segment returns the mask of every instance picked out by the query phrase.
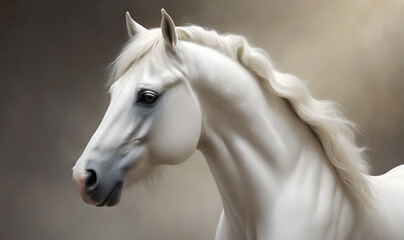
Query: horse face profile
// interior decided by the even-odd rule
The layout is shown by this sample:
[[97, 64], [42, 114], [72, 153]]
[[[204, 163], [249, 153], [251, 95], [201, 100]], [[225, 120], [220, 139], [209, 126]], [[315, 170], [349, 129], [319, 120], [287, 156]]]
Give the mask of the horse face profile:
[[[125, 180], [128, 184], [137, 180], [151, 175], [154, 167], [164, 164], [172, 165], [182, 163], [195, 151], [200, 137], [202, 116], [194, 94], [180, 69], [179, 63], [172, 49], [175, 43], [171, 36], [167, 36], [165, 41], [160, 48], [151, 50], [160, 52], [147, 55], [130, 65], [126, 71], [111, 86], [109, 92], [111, 96], [110, 104], [101, 123], [89, 142], [74, 168], [74, 181], [84, 201], [99, 206], [112, 206], [118, 203], [122, 187]], [[135, 24], [128, 15], [128, 29], [130, 35], [135, 33]], [[166, 15], [161, 25], [173, 24], [170, 16]], [[163, 34], [169, 34], [166, 30]]]

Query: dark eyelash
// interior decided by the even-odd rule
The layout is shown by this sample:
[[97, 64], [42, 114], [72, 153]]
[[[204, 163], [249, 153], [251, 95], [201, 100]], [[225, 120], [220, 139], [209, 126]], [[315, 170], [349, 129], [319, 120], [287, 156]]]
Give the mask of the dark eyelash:
[[141, 89], [140, 91], [139, 89], [137, 96], [136, 103], [144, 105], [152, 105], [158, 100], [159, 96], [159, 94], [152, 90], [146, 89]]

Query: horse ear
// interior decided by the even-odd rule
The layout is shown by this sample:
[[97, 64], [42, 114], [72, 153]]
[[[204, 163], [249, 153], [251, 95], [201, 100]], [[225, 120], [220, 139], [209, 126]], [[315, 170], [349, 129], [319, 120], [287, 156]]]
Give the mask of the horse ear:
[[177, 35], [175, 29], [175, 25], [172, 19], [167, 13], [164, 9], [161, 9], [162, 17], [161, 26], [161, 30], [164, 38], [167, 44], [173, 49], [174, 49], [178, 39], [177, 40]]
[[129, 37], [132, 37], [141, 32], [146, 31], [146, 29], [142, 26], [133, 20], [130, 15], [129, 12], [126, 12], [126, 21], [128, 33]]

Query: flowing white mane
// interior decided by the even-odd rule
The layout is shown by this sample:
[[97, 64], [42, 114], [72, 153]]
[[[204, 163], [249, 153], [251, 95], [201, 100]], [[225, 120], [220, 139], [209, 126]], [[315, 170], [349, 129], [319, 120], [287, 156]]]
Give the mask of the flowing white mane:
[[[362, 207], [366, 208], [372, 206], [373, 199], [368, 180], [368, 165], [363, 154], [364, 148], [358, 147], [355, 141], [356, 125], [344, 117], [336, 104], [330, 101], [320, 101], [313, 98], [303, 81], [291, 75], [277, 72], [274, 68], [268, 56], [264, 51], [250, 46], [244, 37], [236, 35], [221, 35], [214, 31], [195, 26], [176, 27], [179, 40], [187, 41], [209, 47], [237, 61], [247, 69], [270, 91], [287, 100], [301, 120], [309, 125], [315, 133], [322, 145], [326, 155], [341, 179], [346, 185], [351, 193]], [[109, 84], [117, 79], [127, 70], [130, 65], [149, 53], [156, 53], [164, 51], [163, 39], [160, 29], [152, 29], [133, 38], [122, 51], [114, 63]]]

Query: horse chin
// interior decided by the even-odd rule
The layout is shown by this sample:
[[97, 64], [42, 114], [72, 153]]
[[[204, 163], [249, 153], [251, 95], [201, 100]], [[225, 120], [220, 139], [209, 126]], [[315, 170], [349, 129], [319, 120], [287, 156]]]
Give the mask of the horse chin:
[[[84, 191], [81, 192], [81, 196], [83, 201], [88, 204], [90, 205], [94, 205], [98, 207], [102, 207], [106, 206], [110, 207], [115, 206], [119, 203], [123, 186], [123, 183], [119, 182], [112, 189], [112, 190], [106, 193], [99, 192], [94, 194], [95, 195], [89, 195]], [[106, 195], [102, 198], [101, 195]]]
[[124, 184], [120, 182], [115, 185], [115, 186], [105, 197], [103, 201], [98, 204], [96, 204], [97, 207], [101, 207], [106, 206], [110, 207], [115, 206], [119, 203], [121, 195], [123, 185]]

